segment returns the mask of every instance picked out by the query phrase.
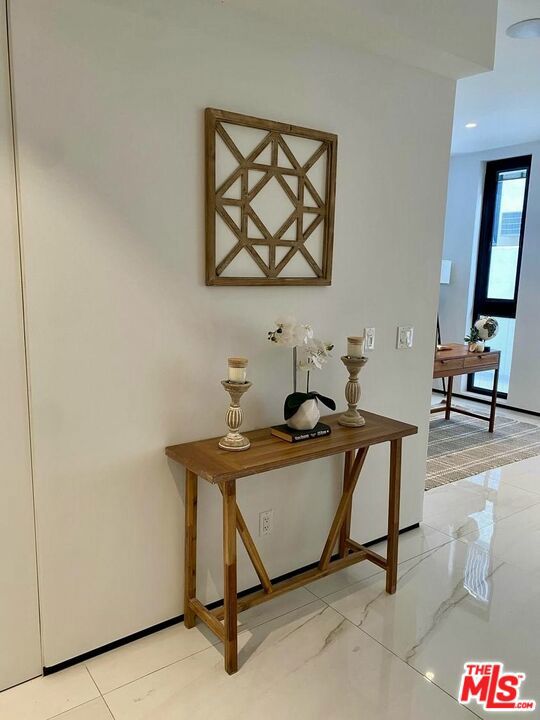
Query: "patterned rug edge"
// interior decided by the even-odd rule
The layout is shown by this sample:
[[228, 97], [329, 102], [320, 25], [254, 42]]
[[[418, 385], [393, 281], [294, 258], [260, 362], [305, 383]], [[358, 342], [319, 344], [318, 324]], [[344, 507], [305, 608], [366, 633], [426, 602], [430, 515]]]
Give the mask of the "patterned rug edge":
[[[443, 471], [437, 478], [437, 474], [428, 472], [429, 465], [435, 461], [444, 461], [445, 457], [456, 455], [465, 450], [459, 450], [439, 456], [428, 458], [426, 470], [425, 491], [431, 490], [484, 472], [516, 463], [533, 457], [540, 456], [540, 440], [525, 447], [504, 452], [492, 458], [488, 458], [471, 464], [449, 466], [446, 476]], [[496, 439], [490, 438], [484, 442], [477, 444], [479, 448], [492, 445], [496, 447], [498, 443], [503, 443], [522, 434], [530, 434], [526, 432], [518, 433], [514, 436]], [[513, 421], [515, 425], [525, 426], [540, 433], [540, 426], [518, 421], [501, 414], [500, 420]], [[469, 424], [470, 432], [474, 431], [475, 424], [460, 418], [461, 422]], [[461, 437], [469, 433], [461, 433]], [[475, 448], [468, 448], [469, 452]]]

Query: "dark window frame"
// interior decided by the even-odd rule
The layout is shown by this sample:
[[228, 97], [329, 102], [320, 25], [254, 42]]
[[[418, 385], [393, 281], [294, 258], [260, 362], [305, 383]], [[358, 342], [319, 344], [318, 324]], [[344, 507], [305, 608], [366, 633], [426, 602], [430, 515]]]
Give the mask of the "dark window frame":
[[[532, 155], [514, 157], [486, 162], [478, 253], [475, 289], [473, 307], [473, 322], [481, 315], [515, 319], [518, 297], [528, 196]], [[493, 299], [488, 297], [488, 290], [492, 243], [493, 231], [496, 210], [498, 177], [500, 172], [527, 170], [523, 205], [516, 273], [516, 279], [513, 299]], [[467, 380], [467, 390], [481, 394], [490, 395], [491, 391], [475, 386], [475, 374], [470, 374]], [[507, 398], [507, 393], [498, 392], [498, 397]]]

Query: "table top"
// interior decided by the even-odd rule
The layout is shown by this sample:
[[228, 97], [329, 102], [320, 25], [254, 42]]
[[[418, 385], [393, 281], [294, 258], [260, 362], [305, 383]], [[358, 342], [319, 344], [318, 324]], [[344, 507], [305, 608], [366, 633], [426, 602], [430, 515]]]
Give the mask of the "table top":
[[468, 345], [461, 343], [445, 343], [443, 344], [451, 349], [447, 350], [437, 350], [435, 354], [435, 360], [454, 360], [461, 359], [473, 356], [490, 356], [499, 355], [500, 351], [491, 350], [480, 353], [473, 353], [468, 350]]
[[390, 441], [416, 434], [418, 427], [372, 413], [360, 411], [367, 422], [364, 426], [357, 428], [344, 427], [338, 424], [339, 413], [320, 419], [331, 427], [332, 433], [325, 437], [294, 443], [289, 443], [270, 434], [270, 427], [243, 433], [251, 441], [251, 447], [247, 450], [238, 452], [223, 450], [218, 447], [219, 437], [166, 447], [167, 456], [211, 483], [215, 483], [245, 477], [359, 448]]

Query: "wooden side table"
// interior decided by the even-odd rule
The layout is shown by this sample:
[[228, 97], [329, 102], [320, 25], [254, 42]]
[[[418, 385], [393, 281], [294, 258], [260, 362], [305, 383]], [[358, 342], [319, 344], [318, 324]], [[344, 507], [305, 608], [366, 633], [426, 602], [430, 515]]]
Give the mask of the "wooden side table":
[[[441, 406], [432, 408], [431, 413], [445, 412], [445, 419], [450, 419], [450, 413], [454, 412], [476, 418], [485, 420], [489, 422], [489, 432], [493, 433], [494, 429], [500, 362], [500, 351], [486, 351], [482, 353], [472, 353], [468, 351], [467, 345], [453, 343], [446, 345], [451, 349], [436, 351], [434, 362], [433, 379], [448, 378], [448, 385], [445, 402]], [[490, 415], [487, 417], [452, 405], [453, 380], [455, 376], [480, 372], [487, 370], [495, 370], [491, 400]]]
[[[338, 424], [339, 413], [323, 419], [332, 429], [332, 435], [292, 445], [272, 436], [269, 428], [246, 433], [251, 443], [250, 450], [234, 453], [219, 449], [217, 438], [167, 447], [166, 455], [186, 468], [185, 501], [185, 561], [184, 622], [187, 628], [193, 628], [198, 617], [224, 642], [225, 668], [230, 675], [238, 670], [237, 635], [237, 613], [360, 561], [367, 560], [386, 570], [386, 591], [393, 594], [396, 590], [397, 574], [402, 438], [417, 433], [417, 427], [363, 411], [366, 424], [359, 428], [347, 428]], [[278, 583], [271, 581], [236, 501], [236, 479], [333, 455], [343, 453], [345, 457], [342, 495], [317, 567]], [[390, 442], [389, 502], [388, 509], [388, 549], [386, 558], [351, 539], [350, 530], [353, 494], [370, 445]], [[210, 611], [196, 598], [197, 488], [199, 477], [217, 486], [222, 494], [223, 522], [224, 600], [222, 607]], [[261, 583], [261, 589], [239, 599], [237, 594], [236, 530], [238, 532]], [[338, 558], [332, 558], [336, 543], [338, 547]]]

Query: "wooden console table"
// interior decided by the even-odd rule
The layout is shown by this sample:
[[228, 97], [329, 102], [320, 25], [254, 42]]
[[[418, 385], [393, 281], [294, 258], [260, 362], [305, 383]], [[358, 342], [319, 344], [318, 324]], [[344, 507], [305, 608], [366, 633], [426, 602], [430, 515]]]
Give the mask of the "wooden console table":
[[[445, 412], [445, 419], [450, 419], [450, 413], [454, 412], [488, 421], [490, 434], [494, 430], [500, 359], [500, 351], [486, 351], [482, 353], [470, 353], [466, 345], [453, 343], [446, 346], [452, 349], [436, 351], [434, 362], [433, 379], [448, 378], [448, 386], [445, 400], [441, 406], [431, 408], [431, 413]], [[486, 370], [495, 370], [491, 400], [490, 415], [488, 417], [452, 405], [453, 380], [455, 376], [479, 372]]]
[[[363, 560], [368, 560], [386, 570], [386, 592], [395, 593], [397, 575], [402, 438], [417, 433], [417, 427], [363, 411], [367, 423], [361, 428], [346, 428], [338, 424], [338, 413], [322, 419], [332, 427], [332, 435], [292, 445], [274, 437], [267, 428], [245, 433], [252, 443], [250, 449], [242, 452], [232, 452], [219, 449], [217, 438], [167, 447], [166, 455], [186, 468], [185, 501], [185, 558], [184, 623], [187, 628], [194, 628], [197, 616], [224, 642], [225, 669], [230, 675], [238, 670], [237, 635], [237, 613]], [[345, 456], [342, 495], [317, 567], [278, 583], [272, 583], [236, 502], [236, 479], [341, 453]], [[387, 559], [349, 538], [354, 490], [370, 445], [390, 442], [390, 456]], [[217, 485], [222, 495], [223, 521], [224, 602], [222, 606], [210, 611], [196, 598], [197, 485], [198, 477]], [[236, 533], [237, 529], [260, 581], [262, 588], [240, 599], [237, 595]], [[339, 554], [337, 559], [331, 559], [336, 542]]]

